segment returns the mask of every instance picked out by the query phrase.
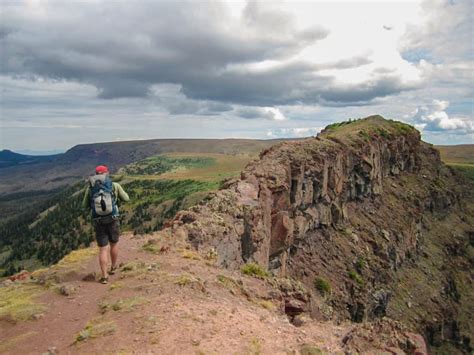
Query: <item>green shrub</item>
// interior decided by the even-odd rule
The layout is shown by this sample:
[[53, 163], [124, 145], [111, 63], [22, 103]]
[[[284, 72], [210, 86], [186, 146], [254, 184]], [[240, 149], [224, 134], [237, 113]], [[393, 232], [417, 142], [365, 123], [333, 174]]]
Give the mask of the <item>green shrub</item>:
[[316, 278], [314, 281], [315, 288], [323, 295], [329, 294], [331, 291], [331, 287], [329, 282], [325, 279], [320, 277], [316, 277]]
[[392, 134], [388, 131], [382, 128], [378, 128], [377, 132], [381, 137], [389, 139], [390, 138], [392, 138]]
[[324, 354], [322, 350], [315, 346], [308, 344], [303, 344], [300, 351], [301, 355], [320, 355]]
[[269, 276], [269, 273], [265, 270], [259, 265], [255, 263], [250, 263], [246, 264], [241, 267], [241, 271], [243, 274], [259, 278], [265, 278]]
[[358, 135], [364, 139], [366, 141], [370, 141], [371, 136], [370, 135], [366, 130], [362, 130], [360, 131], [359, 131]]
[[331, 124], [327, 125], [325, 128], [325, 130], [334, 130], [341, 127], [349, 124], [356, 121], [356, 120], [349, 119], [348, 121], [338, 122]]
[[366, 265], [366, 261], [363, 257], [359, 257], [356, 262], [355, 265], [357, 272], [360, 273], [364, 269]]
[[115, 333], [117, 329], [116, 323], [112, 321], [106, 322], [100, 322], [99, 320], [95, 320], [88, 323], [85, 328], [78, 333], [75, 340], [75, 343], [82, 342], [91, 339], [103, 336], [111, 335]]
[[393, 120], [388, 120], [391, 124], [391, 125], [397, 129], [398, 133], [405, 134], [415, 130], [416, 129], [412, 126], [408, 124]]
[[355, 271], [354, 270], [350, 270], [348, 273], [349, 278], [350, 278], [355, 281], [358, 285], [363, 285], [364, 283], [362, 276]]

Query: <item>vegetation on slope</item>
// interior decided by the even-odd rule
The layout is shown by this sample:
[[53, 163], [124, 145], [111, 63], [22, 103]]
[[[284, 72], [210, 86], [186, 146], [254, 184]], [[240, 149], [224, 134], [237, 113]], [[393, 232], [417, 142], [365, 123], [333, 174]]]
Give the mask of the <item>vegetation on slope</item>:
[[[120, 182], [130, 196], [130, 202], [120, 205], [122, 230], [129, 230], [136, 234], [144, 234], [160, 230], [165, 222], [173, 217], [178, 210], [190, 207], [205, 198], [210, 191], [218, 189], [221, 180], [226, 177], [238, 175], [244, 164], [250, 160], [250, 156], [233, 156], [221, 154], [211, 154], [188, 153], [151, 157], [125, 167], [120, 175], [112, 177], [114, 181]], [[42, 266], [55, 263], [71, 251], [89, 245], [94, 240], [90, 217], [90, 212], [82, 209], [82, 203], [84, 183], [79, 183], [55, 193], [43, 195], [35, 192], [15, 194], [4, 198], [0, 203], [0, 208], [10, 212], [8, 219], [3, 219], [0, 223], [0, 275], [11, 275], [23, 269], [32, 270]], [[24, 208], [13, 208], [20, 200]], [[37, 196], [44, 197], [35, 203]]]
[[363, 119], [350, 119], [346, 121], [330, 124], [321, 133], [321, 137], [322, 137], [334, 140], [347, 141], [362, 140], [366, 142], [379, 138], [387, 139], [391, 139], [398, 135], [403, 135], [416, 132], [415, 128], [408, 124], [393, 120], [387, 120], [377, 114]]
[[435, 146], [440, 152], [441, 158], [443, 162], [452, 168], [465, 176], [469, 180], [474, 182], [474, 144], [469, 145], [464, 145], [442, 146]]
[[143, 160], [130, 164], [123, 168], [118, 172], [128, 175], [158, 175], [170, 171], [181, 169], [204, 168], [215, 164], [215, 160], [209, 157], [185, 157], [177, 158], [165, 156], [153, 156]]

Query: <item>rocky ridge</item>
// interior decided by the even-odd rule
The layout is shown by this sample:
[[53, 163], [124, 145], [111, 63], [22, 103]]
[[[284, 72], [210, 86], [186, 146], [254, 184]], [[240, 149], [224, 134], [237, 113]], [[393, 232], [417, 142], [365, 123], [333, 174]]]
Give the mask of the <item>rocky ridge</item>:
[[366, 119], [334, 125], [315, 137], [300, 141], [284, 142], [262, 152], [259, 160], [250, 163], [242, 173], [240, 179], [227, 181], [222, 189], [201, 204], [178, 214], [171, 225], [161, 233], [187, 240], [203, 254], [216, 254], [218, 266], [236, 270], [246, 263], [255, 263], [279, 277], [293, 277], [303, 282], [313, 292], [307, 300], [301, 299], [296, 312], [294, 305], [287, 305], [292, 320], [296, 313], [308, 312], [315, 319], [349, 320], [360, 322], [388, 316], [423, 334], [433, 348], [447, 348], [462, 352], [471, 351], [472, 317], [472, 265], [473, 261], [472, 238], [474, 231], [472, 196], [468, 193], [467, 182], [441, 163], [438, 152], [430, 145], [421, 141], [419, 132], [407, 125], [372, 115]]

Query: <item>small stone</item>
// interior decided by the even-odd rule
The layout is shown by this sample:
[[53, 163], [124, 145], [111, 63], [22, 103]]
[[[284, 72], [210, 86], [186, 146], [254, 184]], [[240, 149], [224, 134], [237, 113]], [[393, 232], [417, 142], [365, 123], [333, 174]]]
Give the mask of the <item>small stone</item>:
[[8, 279], [2, 282], [2, 286], [7, 287], [13, 284], [13, 281]]
[[200, 345], [200, 341], [197, 339], [193, 339], [192, 341], [192, 345], [196, 346]]
[[358, 235], [354, 233], [352, 233], [351, 236], [354, 243], [358, 243], [359, 239]]
[[74, 286], [70, 285], [64, 285], [60, 287], [59, 291], [61, 295], [68, 296], [72, 295], [76, 290]]
[[295, 326], [298, 327], [300, 327], [306, 323], [307, 323], [308, 320], [306, 316], [302, 314], [299, 314], [294, 317], [291, 323]]
[[407, 307], [410, 308], [412, 307], [412, 304], [409, 300], [407, 303]]
[[95, 273], [90, 273], [86, 275], [82, 278], [82, 281], [91, 282], [91, 281], [95, 281], [96, 277]]

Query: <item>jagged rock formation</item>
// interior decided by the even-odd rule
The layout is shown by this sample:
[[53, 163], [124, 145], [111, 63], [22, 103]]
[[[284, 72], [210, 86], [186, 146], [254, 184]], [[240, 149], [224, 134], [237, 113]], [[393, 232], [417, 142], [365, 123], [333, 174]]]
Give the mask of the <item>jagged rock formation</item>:
[[[219, 266], [236, 269], [246, 262], [255, 262], [281, 277], [294, 277], [313, 289], [310, 311], [315, 318], [350, 319], [357, 322], [388, 316], [401, 321], [423, 333], [433, 346], [453, 346], [461, 351], [471, 351], [470, 339], [473, 329], [472, 284], [472, 237], [474, 229], [472, 198], [466, 195], [466, 183], [440, 162], [439, 153], [428, 144], [422, 142], [418, 131], [399, 122], [387, 121], [378, 116], [330, 127], [316, 138], [279, 144], [261, 153], [260, 159], [248, 165], [238, 180], [229, 181], [206, 202], [189, 210], [178, 213], [171, 227], [162, 232], [184, 238], [203, 253], [216, 252]], [[325, 283], [330, 286], [318, 293], [315, 280]]]

